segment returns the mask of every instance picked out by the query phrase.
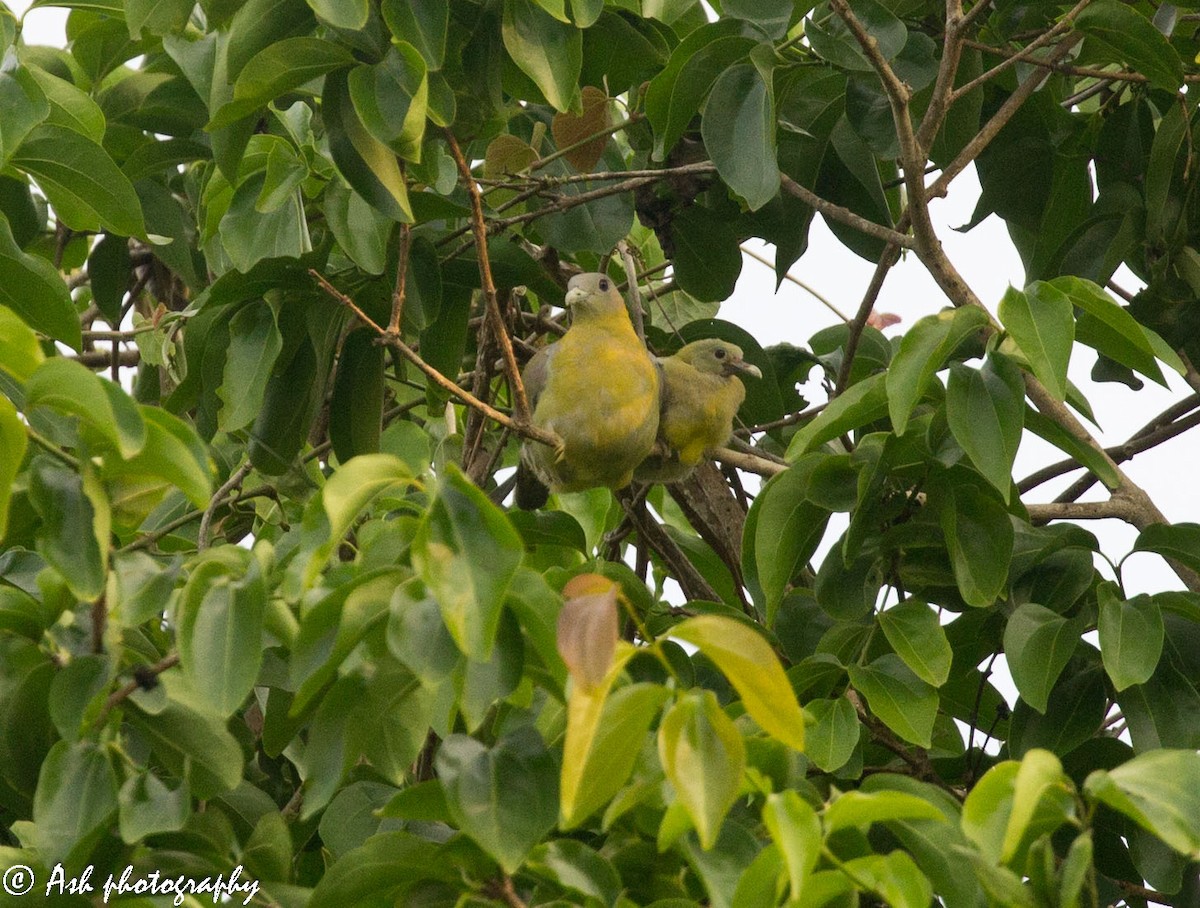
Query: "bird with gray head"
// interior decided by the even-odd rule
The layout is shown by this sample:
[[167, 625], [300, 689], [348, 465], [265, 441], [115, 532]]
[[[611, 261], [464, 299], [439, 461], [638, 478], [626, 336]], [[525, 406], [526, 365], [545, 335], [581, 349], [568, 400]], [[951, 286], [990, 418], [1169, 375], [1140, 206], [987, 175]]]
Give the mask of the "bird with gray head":
[[659, 425], [659, 438], [671, 453], [664, 455], [653, 453], [635, 470], [635, 479], [647, 482], [674, 482], [686, 477], [709, 452], [726, 444], [733, 432], [733, 421], [747, 394], [741, 377], [761, 378], [761, 370], [745, 361], [741, 347], [719, 339], [704, 339], [687, 344], [673, 355], [657, 359], [663, 373], [662, 406]]
[[550, 491], [567, 492], [599, 487], [618, 489], [630, 484], [635, 467], [650, 453], [657, 435], [660, 406], [660, 380], [658, 367], [635, 332], [616, 282], [602, 273], [586, 273], [571, 278], [565, 300], [573, 319], [564, 337], [535, 354], [521, 373], [532, 409], [532, 423], [559, 436], [560, 443], [553, 448], [530, 440], [523, 443], [517, 475], [516, 502], [523, 510], [543, 506]]

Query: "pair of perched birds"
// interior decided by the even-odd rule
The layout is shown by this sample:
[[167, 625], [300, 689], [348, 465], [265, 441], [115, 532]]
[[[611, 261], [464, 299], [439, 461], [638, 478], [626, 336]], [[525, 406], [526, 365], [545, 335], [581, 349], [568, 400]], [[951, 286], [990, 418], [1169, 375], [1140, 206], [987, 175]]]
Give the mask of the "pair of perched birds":
[[532, 510], [545, 504], [549, 491], [570, 492], [594, 487], [623, 488], [635, 478], [648, 482], [671, 482], [685, 477], [710, 449], [724, 445], [732, 433], [732, 422], [746, 394], [738, 375], [762, 376], [758, 368], [744, 361], [741, 348], [724, 341], [709, 338], [688, 344], [671, 357], [653, 358], [635, 332], [615, 282], [603, 273], [579, 274], [570, 280], [564, 304], [572, 311], [572, 326], [560, 340], [538, 352], [526, 366], [522, 377], [531, 404], [533, 424], [557, 435], [561, 441], [555, 448], [529, 440], [522, 446], [515, 497], [519, 507]]

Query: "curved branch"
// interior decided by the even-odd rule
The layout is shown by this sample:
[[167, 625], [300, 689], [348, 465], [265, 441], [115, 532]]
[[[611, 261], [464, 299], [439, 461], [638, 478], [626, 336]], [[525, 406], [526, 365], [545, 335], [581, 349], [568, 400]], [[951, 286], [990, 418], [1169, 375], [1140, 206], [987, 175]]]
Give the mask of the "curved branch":
[[530, 419], [530, 408], [513, 347], [511, 338], [501, 313], [487, 248], [487, 226], [484, 218], [481, 193], [461, 150], [451, 130], [447, 127], [444, 132], [462, 181], [468, 192], [472, 207], [472, 223], [482, 290], [484, 295], [488, 314], [492, 321], [492, 330], [501, 350], [506, 376], [511, 389], [516, 424], [527, 425]]

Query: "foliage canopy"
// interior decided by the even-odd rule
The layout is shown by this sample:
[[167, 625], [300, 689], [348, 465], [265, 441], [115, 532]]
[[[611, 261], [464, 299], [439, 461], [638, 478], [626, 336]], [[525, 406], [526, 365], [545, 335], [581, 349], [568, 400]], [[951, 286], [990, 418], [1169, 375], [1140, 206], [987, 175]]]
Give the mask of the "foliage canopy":
[[[70, 8], [66, 49], [32, 46], [0, 3], [0, 822], [0, 863], [28, 865], [42, 882], [55, 864], [205, 877], [242, 864], [274, 905], [539, 906], [1068, 906], [1194, 899], [1200, 855], [1200, 524], [1171, 525], [1120, 464], [1200, 422], [1200, 215], [1195, 11], [1186, 3], [848, 0], [690, 0], [37, 0]], [[547, 315], [572, 273], [602, 269], [626, 278], [655, 352], [711, 335], [737, 343], [764, 376], [748, 384], [739, 444], [682, 482], [638, 498], [602, 490], [560, 496], [537, 514], [506, 509], [502, 483], [530, 426], [517, 368], [561, 322]], [[806, 348], [765, 347], [716, 311], [737, 282], [747, 237], [772, 242], [779, 279], [803, 256], [815, 213], [877, 273], [854, 319], [817, 333]], [[983, 188], [973, 224], [994, 213], [1006, 222], [1029, 284], [982, 302], [944, 254], [927, 209], [972, 164]], [[1195, 391], [1107, 452], [1088, 431], [1089, 406], [1066, 372], [1080, 344], [1099, 351], [1093, 379], [1137, 386], [1176, 370]], [[890, 341], [868, 322], [880, 286], [903, 251], [929, 269], [947, 302]], [[1082, 520], [1116, 516], [1139, 529], [1135, 549], [1168, 559], [1180, 589], [1132, 596]], [[1063, 450], [1064, 461], [1016, 482], [1012, 463], [1028, 432]], [[1021, 696], [1011, 711], [989, 677], [1003, 657]], [[1144, 285], [1135, 295], [1107, 286], [1122, 264]], [[829, 399], [806, 402], [796, 389], [814, 371]], [[1072, 471], [1082, 476], [1049, 503], [1037, 491]]]

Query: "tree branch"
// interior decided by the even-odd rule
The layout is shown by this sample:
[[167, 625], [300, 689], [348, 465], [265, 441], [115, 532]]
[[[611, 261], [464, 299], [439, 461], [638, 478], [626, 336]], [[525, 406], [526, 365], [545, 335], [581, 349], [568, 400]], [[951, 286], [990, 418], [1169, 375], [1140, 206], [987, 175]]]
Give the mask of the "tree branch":
[[[1106, 452], [1118, 463], [1129, 460], [1136, 455], [1178, 435], [1200, 423], [1200, 412], [1187, 415], [1200, 406], [1200, 394], [1193, 394], [1165, 410], [1119, 445], [1106, 448]], [[1022, 495], [1061, 475], [1084, 467], [1078, 462], [1070, 457], [1037, 470], [1016, 484], [1019, 491]], [[1077, 494], [1063, 500], [1075, 500], [1097, 480], [1089, 471], [1090, 483]]]
[[475, 408], [499, 424], [508, 428], [518, 435], [552, 446], [557, 446], [560, 441], [555, 434], [536, 427], [527, 421], [522, 424], [473, 395], [424, 361], [418, 354], [398, 337], [390, 336], [387, 331], [376, 323], [349, 297], [337, 290], [327, 279], [314, 269], [309, 269], [310, 274], [326, 293], [353, 312], [380, 336], [380, 342], [392, 347], [436, 384], [469, 406]]
[[515, 356], [510, 335], [501, 313], [487, 248], [487, 226], [484, 218], [481, 193], [452, 131], [447, 126], [444, 133], [460, 174], [461, 179], [470, 196], [472, 208], [472, 223], [482, 288], [488, 313], [492, 321], [493, 332], [501, 351], [507, 379], [512, 392], [515, 423], [524, 426], [529, 425], [530, 413], [528, 400]]
[[914, 238], [898, 231], [876, 223], [856, 214], [848, 209], [820, 197], [785, 174], [780, 173], [782, 188], [824, 215], [849, 227], [893, 245], [905, 248], [914, 248], [915, 244]]

